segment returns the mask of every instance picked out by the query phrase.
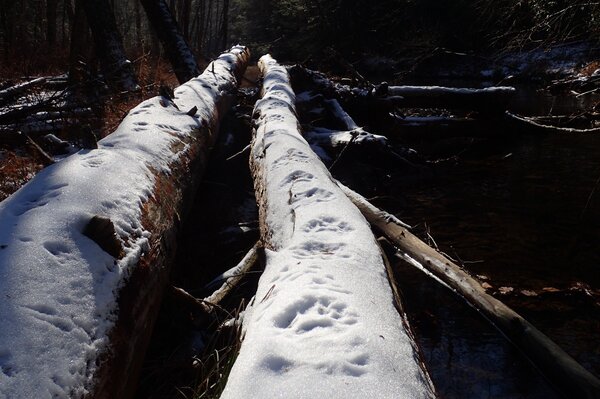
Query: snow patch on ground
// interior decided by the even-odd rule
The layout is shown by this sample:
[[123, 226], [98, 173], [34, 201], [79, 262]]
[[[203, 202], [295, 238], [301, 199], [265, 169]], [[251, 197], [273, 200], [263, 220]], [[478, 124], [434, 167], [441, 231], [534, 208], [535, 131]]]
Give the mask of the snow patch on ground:
[[[156, 97], [143, 102], [132, 110], [113, 134], [98, 142], [98, 149], [81, 151], [43, 170], [27, 184], [0, 204], [0, 291], [3, 296], [0, 313], [0, 398], [65, 398], [83, 396], [91, 387], [91, 377], [98, 364], [99, 356], [107, 350], [108, 334], [117, 317], [117, 293], [141, 255], [149, 249], [148, 233], [141, 224], [142, 206], [152, 194], [155, 173], [169, 173], [169, 166], [186, 149], [185, 140], [202, 124], [206, 124], [212, 115], [216, 99], [236, 84], [229, 70], [236, 54], [225, 53], [200, 76], [178, 88], [174, 102], [162, 97]], [[82, 232], [94, 215], [111, 218], [125, 254], [116, 260]], [[196, 116], [185, 115], [193, 105], [199, 108]]]
[[394, 306], [392, 295], [380, 252], [369, 226], [358, 210], [335, 184], [327, 170], [300, 135], [294, 107], [295, 99], [286, 70], [266, 55], [260, 61], [269, 65], [264, 82], [264, 97], [256, 103], [257, 127], [251, 156], [254, 162], [263, 165], [262, 175], [267, 205], [264, 214], [269, 231], [271, 250], [266, 250], [266, 265], [253, 303], [244, 316], [245, 338], [221, 398], [334, 398], [433, 398], [427, 378], [417, 362], [412, 342], [404, 329], [401, 318]]

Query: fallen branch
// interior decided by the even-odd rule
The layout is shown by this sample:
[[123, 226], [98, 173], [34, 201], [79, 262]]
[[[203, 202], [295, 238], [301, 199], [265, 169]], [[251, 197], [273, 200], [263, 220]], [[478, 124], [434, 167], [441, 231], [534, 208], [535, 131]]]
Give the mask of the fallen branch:
[[261, 248], [257, 242], [236, 266], [214, 279], [208, 286], [212, 285], [219, 281], [224, 281], [221, 286], [210, 295], [203, 300], [213, 304], [220, 304], [239, 284], [248, 272], [259, 264], [259, 251]]
[[585, 369], [551, 340], [522, 317], [503, 303], [486, 293], [483, 287], [473, 278], [457, 265], [423, 242], [404, 227], [385, 217], [385, 212], [378, 209], [361, 196], [339, 182], [340, 187], [374, 227], [383, 232], [388, 239], [405, 255], [411, 264], [427, 270], [462, 296], [467, 302], [478, 310], [514, 344], [567, 399], [573, 397], [591, 399], [600, 398], [600, 380]]
[[504, 114], [504, 118], [506, 122], [516, 127], [526, 129], [530, 131], [541, 133], [559, 133], [582, 134], [595, 134], [600, 132], [600, 127], [596, 128], [582, 129], [552, 126], [538, 123], [535, 119], [525, 117], [506, 111]]
[[27, 135], [25, 135], [27, 141], [35, 150], [40, 156], [44, 162], [44, 165], [47, 166], [55, 163], [54, 159], [45, 151], [32, 139]]

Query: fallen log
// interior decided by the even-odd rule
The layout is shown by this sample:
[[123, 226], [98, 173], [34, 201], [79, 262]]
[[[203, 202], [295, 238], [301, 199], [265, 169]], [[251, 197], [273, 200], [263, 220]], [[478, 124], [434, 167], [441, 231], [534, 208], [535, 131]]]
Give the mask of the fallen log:
[[3, 104], [11, 100], [16, 96], [24, 92], [29, 89], [34, 87], [45, 83], [47, 78], [43, 77], [35, 79], [12, 86], [2, 90], [0, 90], [0, 104]]
[[600, 381], [572, 358], [556, 344], [517, 313], [500, 301], [485, 292], [484, 288], [473, 278], [454, 263], [419, 239], [404, 227], [394, 221], [394, 217], [376, 208], [364, 198], [344, 185], [337, 183], [342, 190], [361, 211], [370, 224], [382, 232], [403, 254], [409, 263], [431, 273], [454, 290], [473, 306], [514, 344], [565, 398], [574, 398], [591, 399], [600, 397]]
[[393, 98], [395, 107], [416, 108], [434, 108], [457, 109], [465, 109], [486, 112], [502, 112], [506, 110], [510, 101], [516, 93], [515, 87], [492, 87], [480, 89], [468, 88], [460, 88], [433, 86], [389, 86], [378, 95]]
[[[216, 59], [203, 74], [176, 89], [174, 99], [156, 97], [145, 101], [130, 111], [114, 133], [98, 142], [98, 149], [81, 151], [45, 169], [0, 205], [0, 290], [4, 294], [0, 309], [0, 397], [31, 398], [44, 397], [129, 398], [133, 395], [145, 351], [168, 279], [176, 248], [176, 236], [180, 229], [180, 221], [190, 207], [210, 150], [217, 136], [220, 119], [230, 105], [249, 56], [245, 48], [236, 46]], [[195, 116], [186, 114], [192, 107], [198, 107]]]
[[380, 108], [387, 112], [395, 108], [429, 108], [462, 109], [478, 111], [489, 113], [500, 113], [506, 110], [517, 90], [513, 87], [492, 87], [480, 89], [472, 88], [459, 88], [435, 86], [388, 86], [385, 82], [373, 88], [355, 88], [331, 82], [324, 74], [296, 65], [288, 69], [296, 87], [317, 93], [321, 93], [328, 97], [340, 99], [344, 105], [349, 105], [357, 109], [367, 107], [374, 110]]
[[367, 397], [390, 398], [432, 398], [433, 394], [429, 379], [418, 360], [413, 344], [394, 305], [393, 297], [377, 243], [366, 221], [333, 181], [328, 171], [301, 136], [295, 113], [295, 96], [290, 86], [287, 71], [268, 55], [261, 58], [258, 65], [264, 77], [262, 96], [254, 108], [255, 125], [250, 161], [258, 204], [261, 238], [266, 254], [265, 270], [260, 280], [255, 298], [244, 315], [245, 337], [221, 398], [257, 397], [315, 398], [324, 397], [363, 398]]

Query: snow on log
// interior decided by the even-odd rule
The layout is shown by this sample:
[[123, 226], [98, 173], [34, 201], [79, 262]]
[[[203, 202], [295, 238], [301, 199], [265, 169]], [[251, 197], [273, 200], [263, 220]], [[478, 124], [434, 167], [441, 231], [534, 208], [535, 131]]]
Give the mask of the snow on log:
[[516, 93], [515, 87], [492, 87], [480, 89], [468, 88], [460, 88], [433, 86], [389, 86], [386, 93], [390, 97], [398, 99], [394, 102], [395, 106], [413, 108], [435, 108], [468, 109], [484, 111], [505, 111], [509, 102]]
[[[15, 398], [85, 397], [94, 398], [131, 398], [173, 258], [180, 216], [185, 214], [207, 160], [208, 152], [215, 140], [220, 118], [226, 110], [249, 56], [245, 48], [236, 46], [213, 62], [203, 74], [176, 89], [174, 99], [156, 97], [143, 102], [131, 110], [113, 134], [98, 142], [98, 149], [81, 151], [43, 170], [17, 192], [0, 204], [0, 290], [3, 296], [0, 313], [0, 397]], [[190, 116], [187, 111], [195, 107], [198, 113]]]
[[500, 301], [485, 292], [484, 288], [473, 278], [454, 263], [426, 244], [406, 229], [404, 224], [392, 215], [380, 210], [371, 204], [363, 197], [342, 184], [337, 184], [359, 209], [370, 223], [382, 232], [398, 249], [408, 263], [434, 276], [461, 296], [497, 328], [518, 348], [547, 379], [555, 387], [567, 398], [591, 399], [600, 397], [600, 380], [585, 369], [549, 338], [513, 310]]
[[327, 170], [301, 135], [295, 112], [295, 95], [291, 88], [287, 71], [268, 55], [261, 58], [259, 65], [264, 77], [263, 95], [255, 107], [256, 126], [250, 159], [259, 207], [261, 236], [266, 249], [266, 265], [254, 299], [243, 318], [245, 337], [221, 398], [334, 398], [432, 398], [434, 393], [427, 374], [421, 366], [413, 342], [403, 324], [403, 319], [394, 306], [394, 300], [379, 248], [367, 222], [337, 186]]

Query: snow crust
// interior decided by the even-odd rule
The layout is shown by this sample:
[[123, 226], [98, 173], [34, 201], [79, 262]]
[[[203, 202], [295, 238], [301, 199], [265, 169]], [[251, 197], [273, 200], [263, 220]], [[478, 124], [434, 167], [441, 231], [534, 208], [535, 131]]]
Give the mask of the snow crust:
[[264, 212], [271, 250], [266, 250], [266, 265], [253, 302], [244, 315], [245, 337], [221, 398], [433, 398], [427, 376], [419, 366], [411, 340], [393, 303], [393, 298], [379, 249], [367, 222], [357, 209], [337, 186], [327, 170], [300, 134], [294, 106], [295, 99], [286, 70], [269, 56], [264, 56], [260, 61], [267, 70], [264, 81], [263, 98], [256, 103], [257, 126], [251, 156], [255, 164], [260, 164], [262, 180], [254, 183], [258, 190], [263, 190], [267, 202]]
[[[2, 300], [0, 310], [0, 398], [55, 398], [80, 397], [93, 388], [92, 376], [98, 365], [99, 356], [109, 350], [107, 337], [117, 317], [117, 293], [143, 253], [149, 250], [149, 234], [141, 224], [142, 206], [152, 194], [156, 173], [169, 173], [169, 166], [186, 150], [189, 137], [197, 132], [199, 125], [211, 123], [217, 99], [236, 85], [231, 71], [237, 55], [244, 49], [236, 46], [230, 53], [223, 53], [202, 75], [177, 88], [173, 101], [160, 96], [143, 102], [133, 109], [113, 134], [98, 142], [98, 149], [81, 151], [43, 170], [27, 184], [0, 204], [0, 289]], [[81, 232], [94, 215], [111, 218], [125, 254], [116, 260]], [[196, 116], [185, 115], [194, 106], [199, 107]]]

